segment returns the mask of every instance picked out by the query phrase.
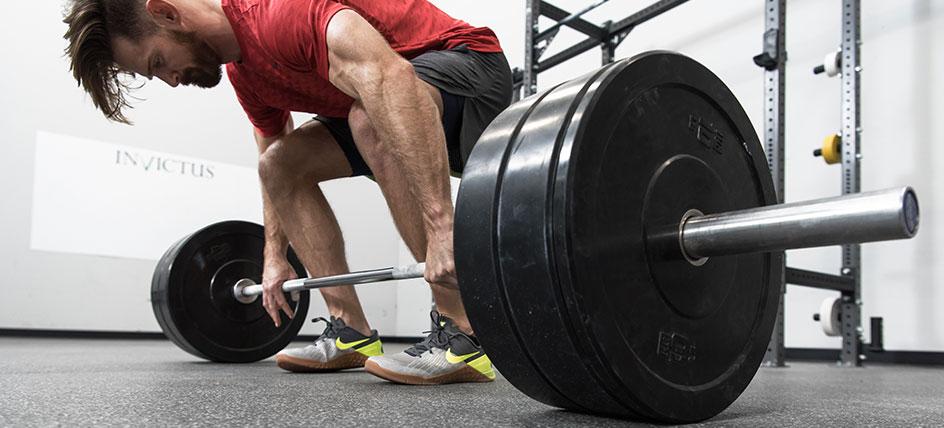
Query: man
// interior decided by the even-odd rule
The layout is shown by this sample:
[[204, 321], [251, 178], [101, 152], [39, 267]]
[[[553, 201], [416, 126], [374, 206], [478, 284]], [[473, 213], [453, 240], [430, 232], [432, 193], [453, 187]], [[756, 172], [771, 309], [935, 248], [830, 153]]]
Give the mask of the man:
[[[433, 312], [434, 329], [424, 341], [398, 354], [385, 357], [376, 331], [371, 330], [352, 286], [321, 290], [331, 316], [326, 329], [314, 344], [278, 354], [277, 365], [291, 371], [330, 371], [363, 366], [371, 373], [397, 383], [424, 384], [493, 380], [494, 372], [471, 329], [458, 292], [453, 261], [453, 208], [450, 196], [449, 172], [460, 174], [471, 148], [488, 123], [511, 102], [511, 73], [494, 32], [452, 18], [424, 0], [72, 0], [65, 20], [73, 75], [108, 119], [128, 123], [123, 111], [129, 87], [123, 74], [157, 77], [173, 87], [183, 84], [209, 88], [219, 83], [223, 63], [239, 101], [249, 117], [259, 149], [266, 232], [263, 305], [277, 326], [294, 315], [280, 288], [283, 282], [296, 277], [286, 258], [289, 241], [313, 277], [348, 272], [340, 226], [317, 183], [343, 177], [369, 175], [379, 183], [399, 232], [417, 260], [426, 260], [426, 273], [439, 313]], [[295, 129], [290, 111], [315, 113], [319, 116]]]

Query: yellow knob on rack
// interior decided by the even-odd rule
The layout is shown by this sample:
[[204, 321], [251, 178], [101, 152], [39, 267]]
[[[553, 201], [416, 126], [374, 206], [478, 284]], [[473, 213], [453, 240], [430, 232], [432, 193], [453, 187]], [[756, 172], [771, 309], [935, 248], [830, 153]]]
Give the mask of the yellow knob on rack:
[[821, 156], [828, 165], [836, 164], [841, 162], [841, 137], [836, 134], [832, 134], [824, 139], [823, 143], [821, 148], [814, 151], [814, 156]]

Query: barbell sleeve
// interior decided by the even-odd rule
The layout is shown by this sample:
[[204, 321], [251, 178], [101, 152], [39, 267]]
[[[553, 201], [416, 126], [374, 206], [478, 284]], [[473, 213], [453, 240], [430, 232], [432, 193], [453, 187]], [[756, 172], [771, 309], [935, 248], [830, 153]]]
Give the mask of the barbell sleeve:
[[[354, 285], [404, 279], [423, 278], [425, 270], [425, 262], [411, 265], [355, 272], [318, 278], [308, 278], [286, 281], [282, 288], [284, 292], [290, 292], [315, 289], [345, 285]], [[262, 285], [257, 284], [244, 287], [237, 287], [234, 291], [237, 297], [246, 297], [263, 294]]]
[[678, 238], [683, 253], [692, 262], [715, 256], [740, 254], [912, 238], [917, 232], [919, 224], [919, 209], [916, 193], [909, 187], [861, 193], [831, 198], [784, 204], [724, 213], [690, 216], [681, 222]]
[[[911, 188], [906, 187], [788, 204], [775, 205], [745, 210], [704, 215], [696, 210], [690, 211], [680, 222], [677, 241], [683, 255], [693, 263], [701, 264], [709, 257], [740, 254], [912, 238], [917, 233], [919, 222], [919, 210], [916, 194]], [[425, 262], [412, 265], [356, 272], [318, 278], [308, 278], [286, 281], [282, 286], [284, 293], [344, 285], [354, 285], [404, 279], [423, 278], [425, 269]], [[236, 298], [243, 298], [263, 294], [262, 285], [242, 285], [234, 287]]]

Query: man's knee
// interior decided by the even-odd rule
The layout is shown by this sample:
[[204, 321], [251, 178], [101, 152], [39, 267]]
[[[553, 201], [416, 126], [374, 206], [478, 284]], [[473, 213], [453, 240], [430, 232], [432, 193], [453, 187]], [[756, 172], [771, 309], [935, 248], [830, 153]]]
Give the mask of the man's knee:
[[271, 144], [259, 157], [258, 171], [264, 186], [310, 185], [343, 177], [349, 176], [351, 172], [342, 151], [326, 128], [319, 123], [309, 123]]
[[268, 186], [274, 185], [283, 181], [286, 177], [285, 172], [289, 169], [287, 152], [284, 141], [280, 140], [268, 146], [264, 152], [260, 155], [258, 165], [258, 172], [263, 185]]
[[296, 130], [273, 143], [260, 155], [258, 167], [259, 176], [264, 186], [283, 185], [302, 181], [310, 183], [319, 181], [317, 174], [317, 160], [304, 150], [303, 144], [315, 144], [311, 141], [306, 141], [302, 132]]

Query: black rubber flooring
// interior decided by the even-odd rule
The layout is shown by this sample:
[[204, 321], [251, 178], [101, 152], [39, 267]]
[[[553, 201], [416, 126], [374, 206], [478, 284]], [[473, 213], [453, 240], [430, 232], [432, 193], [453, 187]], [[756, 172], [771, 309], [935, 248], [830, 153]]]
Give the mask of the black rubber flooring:
[[[311, 426], [386, 426], [397, 425], [461, 427], [468, 426], [623, 426], [631, 423], [552, 409], [524, 396], [502, 379], [489, 384], [412, 387], [389, 384], [361, 371], [301, 376], [280, 371], [271, 360], [249, 365], [222, 365], [199, 361], [164, 340], [116, 340], [0, 338], [0, 426]], [[722, 414], [700, 426], [942, 426], [944, 422], [944, 368], [874, 365], [859, 369], [838, 369], [828, 363], [792, 363], [787, 369], [762, 369], [744, 395]], [[404, 346], [386, 344], [387, 352], [399, 350]]]

